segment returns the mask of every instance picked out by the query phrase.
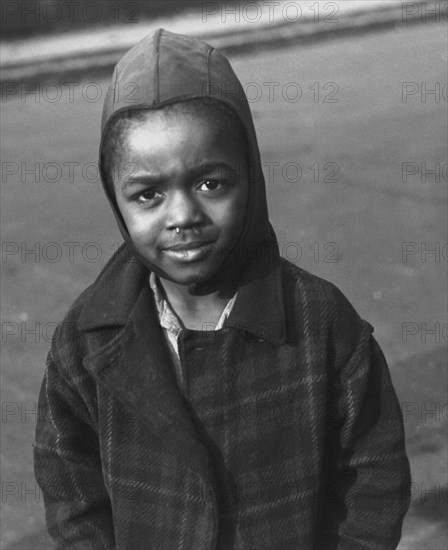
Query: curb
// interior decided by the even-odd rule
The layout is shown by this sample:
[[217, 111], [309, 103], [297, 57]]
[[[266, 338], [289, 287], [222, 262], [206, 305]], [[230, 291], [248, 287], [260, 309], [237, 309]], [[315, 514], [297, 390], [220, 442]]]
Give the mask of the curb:
[[[308, 43], [329, 39], [349, 34], [359, 34], [399, 26], [405, 26], [428, 22], [446, 21], [448, 4], [442, 10], [439, 2], [412, 2], [406, 3], [390, 2], [365, 2], [369, 7], [362, 8], [359, 2], [356, 9], [344, 14], [339, 14], [337, 20], [329, 22], [323, 20], [316, 22], [311, 17], [295, 22], [282, 21], [278, 23], [243, 25], [233, 24], [230, 28], [211, 31], [186, 33], [201, 39], [227, 54], [248, 52], [255, 49], [264, 49], [287, 44]], [[7, 54], [3, 57], [1, 74], [4, 89], [9, 85], [8, 93], [13, 93], [14, 83], [50, 78], [58, 80], [69, 75], [80, 75], [84, 73], [108, 74], [124, 53], [137, 41], [159, 25], [153, 24], [139, 24], [137, 37], [119, 44], [112, 38], [121, 34], [118, 30], [103, 37], [102, 43], [87, 49], [77, 47], [58, 55], [40, 57], [32, 54], [44, 43], [47, 47], [54, 42], [56, 50], [58, 39], [62, 43], [64, 38], [29, 41], [24, 48], [30, 52], [29, 56], [16, 57], [14, 43], [4, 43], [3, 47]], [[80, 33], [69, 37], [73, 42], [73, 37], [82, 43], [88, 35]], [[436, 12], [430, 18], [430, 9], [437, 10], [437, 5], [439, 10], [438, 18]], [[412, 5], [412, 11], [405, 11], [405, 4]], [[177, 20], [175, 33], [180, 25]], [[423, 16], [423, 8], [428, 15]]]

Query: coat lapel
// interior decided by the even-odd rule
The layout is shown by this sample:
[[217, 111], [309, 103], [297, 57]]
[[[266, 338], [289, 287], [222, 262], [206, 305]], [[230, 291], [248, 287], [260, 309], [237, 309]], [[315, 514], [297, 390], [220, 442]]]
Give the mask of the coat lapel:
[[124, 325], [116, 337], [84, 358], [84, 366], [94, 377], [98, 383], [106, 387], [126, 407], [132, 409], [150, 425], [158, 435], [162, 434], [162, 442], [168, 452], [185, 455], [191, 466], [203, 476], [210, 477], [208, 455], [194, 428], [192, 421], [177, 386], [173, 369], [163, 334], [158, 322], [149, 284], [144, 284], [147, 278], [147, 271], [137, 262], [131, 262], [123, 267], [122, 273], [113, 279], [112, 274], [105, 274], [91, 294], [88, 311], [83, 312], [80, 321], [81, 327], [88, 331], [90, 342], [94, 341], [94, 332], [112, 326]]

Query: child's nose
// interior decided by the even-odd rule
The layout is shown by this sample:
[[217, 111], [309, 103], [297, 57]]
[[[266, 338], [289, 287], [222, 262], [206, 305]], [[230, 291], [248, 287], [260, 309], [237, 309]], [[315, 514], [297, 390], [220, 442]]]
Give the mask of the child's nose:
[[171, 229], [178, 227], [182, 229], [187, 229], [201, 222], [204, 217], [197, 199], [188, 192], [179, 190], [173, 193], [168, 204], [168, 228]]

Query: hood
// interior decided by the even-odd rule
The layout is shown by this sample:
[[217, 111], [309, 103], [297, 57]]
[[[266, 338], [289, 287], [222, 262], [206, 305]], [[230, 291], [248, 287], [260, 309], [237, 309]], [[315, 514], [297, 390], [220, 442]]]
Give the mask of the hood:
[[107, 92], [103, 109], [99, 167], [103, 187], [111, 205], [120, 230], [126, 243], [133, 248], [134, 255], [148, 268], [163, 277], [169, 278], [164, 272], [144, 258], [132, 244], [130, 236], [116, 203], [113, 191], [106, 180], [101, 151], [109, 124], [115, 115], [125, 109], [157, 109], [169, 104], [195, 98], [212, 98], [223, 102], [237, 114], [247, 134], [249, 149], [249, 196], [245, 226], [236, 244], [223, 260], [222, 265], [211, 281], [191, 286], [190, 293], [203, 294], [214, 291], [222, 280], [240, 275], [249, 261], [265, 266], [273, 259], [278, 259], [278, 247], [274, 232], [269, 222], [265, 186], [257, 140], [249, 105], [242, 86], [226, 58], [216, 49], [200, 40], [158, 29], [147, 36], [123, 56], [114, 69], [111, 84]]

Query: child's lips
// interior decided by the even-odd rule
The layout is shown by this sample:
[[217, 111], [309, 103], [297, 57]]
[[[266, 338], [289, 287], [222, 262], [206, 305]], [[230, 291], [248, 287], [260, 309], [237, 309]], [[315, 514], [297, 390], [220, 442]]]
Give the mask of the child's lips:
[[171, 247], [162, 250], [163, 254], [168, 257], [175, 260], [185, 262], [193, 262], [206, 259], [210, 255], [213, 244], [213, 241], [193, 241], [195, 242], [184, 243], [180, 243]]
[[194, 249], [199, 248], [206, 245], [211, 243], [213, 241], [205, 241], [201, 240], [203, 241], [196, 241], [182, 242], [172, 246], [168, 247], [167, 247], [163, 250], [177, 251], [181, 251]]

